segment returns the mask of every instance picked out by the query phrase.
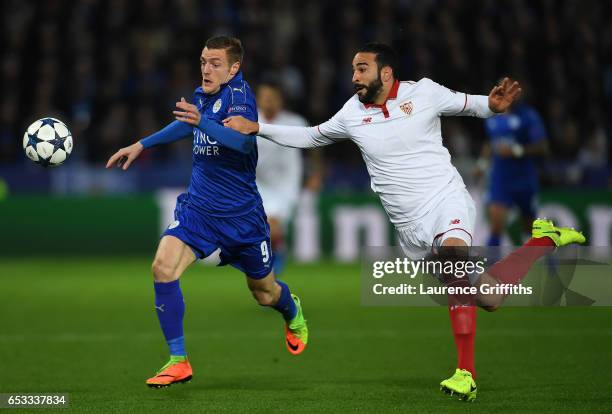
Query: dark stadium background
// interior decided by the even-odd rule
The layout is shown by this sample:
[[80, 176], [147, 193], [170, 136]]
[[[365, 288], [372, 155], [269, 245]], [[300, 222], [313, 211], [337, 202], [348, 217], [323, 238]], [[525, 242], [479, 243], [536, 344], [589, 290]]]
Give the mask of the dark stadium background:
[[[350, 61], [358, 46], [372, 39], [392, 43], [401, 54], [401, 78], [416, 80], [426, 76], [453, 89], [485, 95], [499, 78], [509, 74], [522, 82], [526, 99], [539, 110], [548, 132], [551, 155], [540, 163], [543, 206], [564, 224], [578, 225], [598, 244], [609, 245], [612, 216], [610, 146], [612, 98], [612, 3], [605, 1], [400, 0], [396, 1], [261, 1], [129, 0], [33, 1], [6, 0], [0, 6], [0, 392], [69, 392], [77, 412], [118, 412], [180, 407], [190, 411], [397, 412], [439, 412], [465, 410], [458, 402], [438, 393], [437, 384], [453, 370], [454, 347], [445, 308], [369, 308], [360, 306], [358, 248], [369, 242], [363, 233], [375, 230], [392, 243], [392, 229], [362, 229], [354, 234], [357, 250], [338, 244], [337, 213], [341, 207], [365, 212], [358, 224], [367, 226], [382, 214], [358, 150], [348, 142], [323, 149], [323, 185], [308, 189], [293, 227], [294, 243], [306, 243], [288, 266], [286, 278], [302, 294], [314, 341], [302, 359], [292, 359], [283, 351], [277, 318], [254, 304], [236, 270], [196, 266], [184, 276], [187, 309], [187, 345], [197, 374], [191, 385], [154, 394], [141, 383], [165, 359], [165, 347], [153, 311], [149, 264], [173, 194], [188, 183], [191, 161], [190, 140], [145, 152], [128, 173], [103, 170], [104, 161], [115, 151], [171, 122], [173, 105], [182, 95], [189, 99], [200, 80], [198, 58], [205, 39], [214, 34], [232, 34], [242, 39], [245, 47], [244, 77], [253, 85], [273, 77], [284, 86], [288, 107], [315, 125], [333, 115], [352, 94]], [[480, 393], [474, 411], [603, 412], [610, 409], [610, 308], [582, 309], [505, 309], [495, 314], [480, 314], [477, 348]], [[21, 146], [23, 133], [32, 120], [51, 115], [67, 122], [76, 146], [66, 165], [46, 170], [26, 159]], [[450, 118], [443, 121], [445, 141], [467, 185], [479, 201], [483, 188], [472, 174], [485, 134], [481, 119]], [[485, 220], [481, 217], [481, 233], [486, 234]]]
[[[401, 79], [429, 77], [454, 89], [474, 93], [486, 93], [501, 76], [511, 75], [522, 81], [528, 100], [540, 110], [549, 132], [553, 154], [543, 169], [545, 183], [551, 186], [609, 188], [609, 142], [612, 95], [612, 29], [609, 24], [612, 5], [604, 1], [588, 2], [588, 6], [578, 1], [310, 1], [91, 1], [2, 1], [1, 59], [0, 154], [3, 170], [15, 192], [27, 191], [37, 184], [20, 181], [18, 171], [29, 165], [21, 150], [19, 137], [30, 122], [42, 116], [56, 114], [71, 126], [77, 148], [71, 162], [83, 162], [85, 168], [97, 168], [114, 150], [154, 131], [171, 120], [171, 109], [178, 96], [190, 97], [199, 82], [198, 57], [206, 37], [226, 32], [241, 37], [246, 49], [244, 72], [251, 84], [274, 76], [285, 88], [290, 108], [305, 116], [313, 125], [331, 117], [352, 93], [350, 81], [350, 63], [357, 46], [373, 39], [390, 42], [401, 52]], [[357, 151], [351, 150], [351, 157], [344, 156], [350, 145], [326, 149], [327, 167], [326, 188], [348, 187], [363, 191], [368, 181]], [[481, 121], [450, 118], [446, 123], [446, 139], [457, 157], [475, 158], [484, 139]], [[161, 161], [169, 166], [188, 164], [185, 147], [177, 146], [171, 151], [164, 148], [150, 152], [147, 162], [139, 162], [141, 168]]]

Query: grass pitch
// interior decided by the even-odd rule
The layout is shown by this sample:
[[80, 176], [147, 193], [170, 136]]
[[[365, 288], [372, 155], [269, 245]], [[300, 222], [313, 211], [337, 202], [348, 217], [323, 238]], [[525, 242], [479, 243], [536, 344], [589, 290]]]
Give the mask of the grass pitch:
[[282, 320], [276, 312], [259, 307], [251, 298], [242, 275], [232, 268], [191, 267], [181, 281], [186, 303], [186, 342], [195, 377], [191, 383], [160, 390], [148, 389], [143, 382], [167, 361], [167, 350], [154, 312], [152, 283], [148, 258], [41, 259], [0, 259], [0, 393], [70, 393], [72, 412], [266, 412], [310, 413], [325, 412], [431, 413], [450, 412], [610, 412], [612, 408], [612, 310], [605, 308], [504, 309], [492, 314], [479, 312], [477, 343], [478, 398], [474, 404], [463, 403], [438, 391], [438, 383], [453, 372], [456, 357], [446, 308], [369, 308], [359, 305], [360, 266], [329, 263], [288, 266], [284, 279], [302, 299], [311, 334], [309, 347], [302, 356], [293, 357], [284, 349]]

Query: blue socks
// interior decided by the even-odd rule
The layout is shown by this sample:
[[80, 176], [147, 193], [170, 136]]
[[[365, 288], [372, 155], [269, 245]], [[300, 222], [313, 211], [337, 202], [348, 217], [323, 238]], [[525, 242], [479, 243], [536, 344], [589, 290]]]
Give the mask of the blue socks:
[[185, 311], [185, 307], [178, 279], [169, 283], [154, 282], [155, 298], [155, 306], [157, 315], [163, 332], [170, 350], [170, 354], [176, 356], [186, 356], [185, 346], [183, 332], [183, 319]]
[[[179, 280], [166, 283], [154, 282], [156, 312], [170, 351], [171, 356], [186, 356], [184, 336], [183, 335], [183, 319], [185, 311], [185, 305], [180, 287]], [[281, 288], [281, 293], [279, 299], [273, 308], [282, 314], [285, 320], [289, 321], [295, 317], [297, 313], [297, 308], [288, 286], [281, 281], [277, 281]]]
[[278, 302], [272, 307], [282, 314], [285, 320], [289, 321], [295, 317], [297, 313], [297, 308], [295, 303], [291, 295], [289, 288], [286, 284], [279, 280], [276, 281], [281, 287], [281, 293]]
[[180, 336], [180, 337], [166, 341], [169, 347], [170, 355], [173, 356], [186, 356], [184, 336]]

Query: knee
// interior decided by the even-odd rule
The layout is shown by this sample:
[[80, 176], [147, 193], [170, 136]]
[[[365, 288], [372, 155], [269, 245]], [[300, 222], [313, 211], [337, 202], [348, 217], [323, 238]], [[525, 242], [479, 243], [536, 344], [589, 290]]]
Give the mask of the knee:
[[277, 301], [272, 292], [266, 290], [256, 289], [252, 289], [251, 292], [254, 298], [260, 306], [273, 306]]
[[165, 283], [173, 281], [179, 278], [181, 276], [178, 273], [176, 266], [173, 266], [165, 260], [160, 258], [155, 258], [153, 262], [151, 267], [153, 275], [155, 281]]

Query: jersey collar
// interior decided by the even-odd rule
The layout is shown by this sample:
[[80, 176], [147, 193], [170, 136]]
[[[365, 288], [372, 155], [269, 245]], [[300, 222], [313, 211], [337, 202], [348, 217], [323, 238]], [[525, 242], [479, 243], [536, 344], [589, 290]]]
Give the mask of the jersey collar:
[[232, 87], [241, 83], [243, 79], [243, 76], [241, 71], [238, 71], [235, 76], [226, 84], [221, 85], [221, 89], [222, 88], [226, 85], [232, 86]]
[[393, 100], [397, 98], [397, 95], [400, 84], [400, 81], [396, 79], [393, 84], [384, 103], [382, 104], [377, 104], [369, 103], [364, 105], [366, 109], [375, 108], [380, 108], [383, 113], [385, 118], [389, 118], [389, 113], [387, 107], [387, 101], [391, 99]]

